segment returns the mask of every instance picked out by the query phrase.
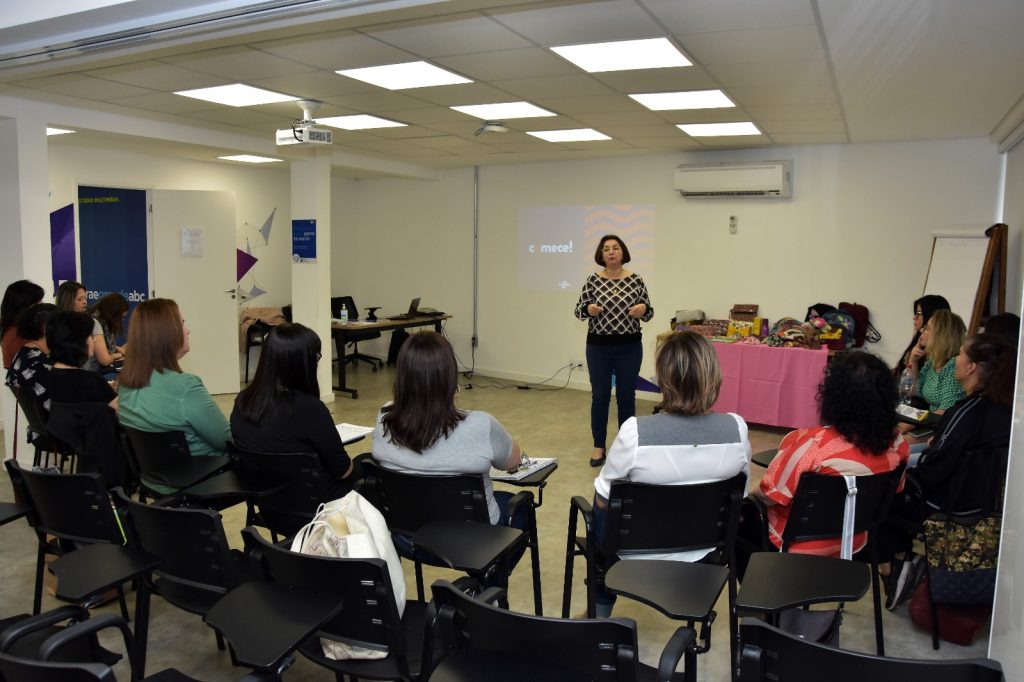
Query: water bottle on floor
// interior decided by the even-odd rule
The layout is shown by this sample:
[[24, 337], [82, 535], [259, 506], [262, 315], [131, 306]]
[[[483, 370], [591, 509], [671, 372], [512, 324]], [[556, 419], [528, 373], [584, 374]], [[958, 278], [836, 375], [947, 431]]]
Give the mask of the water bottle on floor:
[[905, 367], [898, 382], [900, 402], [904, 404], [910, 404], [913, 394], [914, 386], [915, 382], [914, 377], [909, 367]]

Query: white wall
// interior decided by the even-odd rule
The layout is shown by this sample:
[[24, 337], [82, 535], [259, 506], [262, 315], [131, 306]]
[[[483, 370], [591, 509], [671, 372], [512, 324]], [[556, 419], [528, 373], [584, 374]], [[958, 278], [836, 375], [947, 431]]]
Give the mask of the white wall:
[[[786, 315], [802, 318], [810, 303], [850, 300], [867, 305], [884, 341], [872, 348], [893, 362], [911, 336], [911, 301], [922, 293], [934, 230], [983, 229], [995, 222], [1000, 157], [986, 139], [903, 143], [816, 146], [484, 167], [480, 171], [480, 344], [476, 356], [478, 371], [517, 378], [544, 378], [583, 352], [586, 327], [571, 316], [578, 292], [528, 293], [516, 289], [516, 217], [519, 207], [638, 203], [657, 206], [656, 273], [648, 282], [657, 316], [647, 327], [644, 374], [650, 375], [653, 340], [678, 308], [702, 308], [711, 316], [724, 317], [733, 303], [757, 303], [771, 320]], [[360, 305], [384, 305], [388, 311], [401, 309], [413, 295], [422, 295], [425, 303], [456, 314], [447, 327], [462, 360], [469, 362], [472, 298], [472, 169], [445, 172], [437, 182], [374, 179], [335, 181], [336, 201], [333, 292], [354, 291]], [[794, 199], [685, 200], [672, 189], [672, 169], [681, 162], [785, 158], [794, 159]], [[729, 215], [738, 216], [738, 235], [728, 235]]]
[[[260, 261], [254, 266], [253, 275], [267, 293], [244, 304], [256, 306], [281, 306], [291, 301], [290, 258], [290, 182], [287, 169], [242, 166], [225, 162], [205, 162], [159, 157], [64, 144], [51, 144], [49, 150], [50, 210], [76, 202], [78, 185], [88, 185], [148, 189], [228, 191], [235, 192], [238, 247], [245, 249], [245, 236], [250, 237], [253, 253]], [[264, 244], [258, 230], [274, 208], [277, 208], [269, 245]], [[242, 281], [247, 284], [253, 280], [250, 276]]]
[[[1007, 475], [1003, 530], [1001, 541], [997, 589], [988, 654], [1001, 662], [1005, 671], [1019, 670], [1024, 664], [1024, 652], [1021, 648], [1022, 635], [1024, 635], [1024, 585], [1018, 583], [1024, 575], [1024, 544], [1020, 535], [1024, 527], [1024, 505], [1020, 502], [1024, 494], [1024, 462], [1020, 459], [1024, 449], [1024, 432], [1020, 427], [1024, 405], [1021, 380], [1024, 369], [1024, 358], [1018, 355], [1017, 391], [1011, 440], [1010, 463]], [[1007, 154], [1004, 220], [1011, 227], [1024, 224], [1024, 145], [1019, 145]], [[1018, 305], [1014, 308], [1024, 317], [1024, 310], [1020, 309], [1021, 290], [1019, 285], [1011, 291]]]

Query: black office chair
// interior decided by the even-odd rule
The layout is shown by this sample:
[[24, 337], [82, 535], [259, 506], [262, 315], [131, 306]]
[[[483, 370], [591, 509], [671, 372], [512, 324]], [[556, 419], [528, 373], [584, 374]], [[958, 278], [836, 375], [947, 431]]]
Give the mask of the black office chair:
[[139, 496], [142, 501], [146, 496], [156, 499], [169, 493], [164, 488], [174, 494], [230, 468], [233, 463], [229, 456], [191, 456], [184, 433], [180, 431], [151, 432], [123, 426], [124, 449], [133, 472], [140, 482]]
[[478, 474], [430, 475], [393, 471], [371, 462], [363, 462], [363, 477], [359, 489], [383, 514], [392, 533], [410, 538], [417, 551], [406, 552], [398, 545], [399, 554], [414, 562], [418, 597], [423, 600], [422, 563], [464, 571], [483, 584], [507, 587], [509, 575], [514, 567], [513, 558], [529, 548], [531, 552], [535, 612], [542, 615], [541, 582], [535, 512], [532, 493], [523, 490], [512, 497], [501, 514], [507, 519], [523, 504], [528, 516], [527, 531], [522, 531], [508, 526], [491, 524], [482, 477]]
[[63, 403], [51, 401], [49, 420], [47, 424], [50, 433], [69, 445], [77, 456], [76, 470], [80, 473], [100, 473], [110, 487], [120, 486], [133, 488], [134, 481], [123, 446], [117, 414], [107, 403], [96, 401], [73, 403]]
[[261, 347], [272, 326], [260, 321], [254, 321], [247, 329], [245, 335], [245, 369], [244, 382], [249, 383], [249, 373], [251, 349], [255, 347]]
[[[300, 646], [300, 653], [313, 662], [335, 672], [338, 679], [347, 674], [351, 679], [418, 680], [430, 655], [430, 643], [427, 637], [427, 606], [424, 602], [407, 600], [402, 615], [398, 613], [387, 563], [381, 559], [343, 559], [295, 553], [269, 542], [252, 526], [241, 531], [247, 554], [259, 563], [266, 580], [283, 585], [323, 591], [329, 589], [343, 601], [343, 607], [337, 616]], [[386, 658], [335, 660], [326, 657], [321, 644], [321, 637], [355, 644], [362, 647], [386, 650]], [[264, 623], [259, 627], [273, 627], [274, 623]]]
[[238, 471], [242, 475], [275, 479], [285, 485], [255, 499], [256, 511], [254, 524], [269, 529], [276, 543], [278, 536], [291, 537], [312, 520], [320, 504], [328, 502], [338, 497], [332, 492], [330, 476], [323, 468], [317, 455], [310, 453], [293, 453], [289, 454], [261, 453], [238, 449]]
[[74, 452], [71, 447], [52, 435], [47, 428], [47, 415], [33, 395], [26, 391], [21, 391], [11, 387], [21, 411], [25, 414], [27, 424], [26, 433], [26, 442], [34, 447], [35, 452], [33, 460], [33, 466], [49, 466], [51, 453], [55, 458], [55, 463], [63, 471], [67, 467], [69, 471], [74, 471]]
[[[698, 638], [686, 651], [685, 679], [694, 680], [696, 673], [696, 655], [710, 650], [711, 624], [715, 617], [713, 606], [728, 583], [731, 660], [735, 660], [736, 622], [734, 611], [736, 588], [733, 551], [742, 498], [745, 492], [746, 475], [742, 472], [722, 481], [685, 485], [658, 485], [624, 482], [613, 482], [609, 495], [604, 536], [599, 549], [593, 527], [593, 511], [590, 503], [581, 496], [574, 496], [571, 501], [567, 542], [562, 617], [569, 617], [575, 556], [585, 556], [587, 573], [587, 615], [595, 617], [596, 587], [603, 582], [611, 592], [645, 603], [671, 618], [685, 621], [688, 627], [701, 626]], [[703, 561], [695, 563], [634, 558], [608, 565], [618, 554], [669, 553], [713, 547], [713, 551]], [[585, 519], [585, 536], [576, 536], [578, 515]]]
[[[21, 468], [15, 460], [7, 460], [5, 464], [16, 494], [28, 507], [28, 519], [36, 534], [38, 543], [33, 608], [33, 614], [40, 614], [43, 588], [43, 577], [46, 555], [62, 556], [75, 549], [75, 545], [101, 543], [124, 544], [124, 538], [113, 510], [104, 480], [98, 474], [66, 474], [37, 472]], [[127, 609], [122, 588], [118, 586], [117, 591], [123, 616], [127, 619]]]
[[682, 627], [677, 630], [662, 653], [657, 672], [639, 662], [636, 623], [628, 619], [574, 620], [542, 617], [512, 612], [494, 606], [493, 602], [500, 599], [500, 588], [490, 588], [476, 597], [465, 594], [446, 581], [436, 581], [432, 586], [433, 603], [437, 614], [436, 623], [438, 659], [429, 678], [436, 682], [459, 682], [520, 680], [569, 682], [588, 680], [614, 680], [622, 682], [643, 679], [672, 680], [674, 670], [685, 651], [690, 648], [695, 636], [692, 628]]
[[[357, 365], [359, 361], [368, 362], [374, 371], [383, 366], [383, 361], [368, 355], [360, 353], [358, 349], [358, 342], [381, 338], [381, 332], [374, 330], [341, 332], [335, 329], [331, 334], [335, 342], [338, 360], [347, 364]], [[333, 318], [341, 318], [342, 307], [347, 310], [348, 319], [355, 320], [359, 318], [357, 307], [352, 296], [331, 297], [331, 313]], [[344, 344], [352, 344], [353, 352], [346, 355]]]
[[[130, 544], [160, 558], [163, 563], [146, 578], [151, 592], [159, 595], [177, 608], [193, 614], [205, 615], [221, 597], [252, 575], [241, 553], [230, 550], [219, 512], [203, 509], [175, 508], [173, 498], [163, 501], [167, 506], [142, 504], [129, 498], [120, 488], [114, 491], [114, 500], [119, 509]], [[217, 647], [224, 651], [224, 642], [220, 633], [216, 633]]]
[[[65, 605], [37, 615], [21, 614], [0, 620], [0, 651], [12, 656], [33, 659], [37, 658], [42, 643], [52, 636], [63, 631], [67, 628], [90, 618], [90, 613], [87, 608], [76, 605]], [[57, 661], [75, 661], [101, 663], [112, 665], [121, 660], [122, 656], [103, 647], [94, 635], [77, 638], [67, 646], [56, 652], [52, 658]], [[4, 679], [2, 670], [0, 670], [0, 679]]]
[[973, 659], [954, 661], [913, 660], [881, 657], [829, 647], [794, 636], [755, 619], [744, 619], [741, 628], [741, 679], [745, 682], [801, 682], [814, 679], [827, 679], [831, 682], [906, 682], [910, 680], [927, 680], [931, 682], [1002, 682], [1004, 678], [1000, 664], [990, 659]]
[[[848, 491], [845, 479], [841, 476], [805, 472], [800, 477], [783, 534], [782, 552], [788, 551], [794, 542], [840, 538], [843, 532], [844, 509]], [[884, 636], [882, 620], [882, 609], [877, 550], [875, 535], [880, 525], [886, 519], [893, 495], [904, 473], [902, 464], [890, 472], [856, 477], [856, 499], [854, 525], [854, 533], [867, 533], [867, 543], [863, 551], [868, 552], [870, 562], [877, 652], [879, 656], [884, 656]], [[774, 579], [799, 582], [806, 577], [790, 571], [779, 575]], [[757, 497], [750, 497], [751, 501], [760, 508], [763, 517], [767, 518], [766, 507]], [[768, 540], [763, 538], [763, 547], [769, 547]]]

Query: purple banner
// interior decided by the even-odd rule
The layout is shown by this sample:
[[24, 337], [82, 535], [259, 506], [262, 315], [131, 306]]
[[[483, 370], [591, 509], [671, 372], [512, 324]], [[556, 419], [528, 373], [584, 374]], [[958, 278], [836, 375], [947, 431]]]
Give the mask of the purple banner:
[[77, 279], [74, 221], [74, 204], [69, 204], [50, 213], [51, 252], [52, 275], [54, 282], [54, 291], [61, 282]]

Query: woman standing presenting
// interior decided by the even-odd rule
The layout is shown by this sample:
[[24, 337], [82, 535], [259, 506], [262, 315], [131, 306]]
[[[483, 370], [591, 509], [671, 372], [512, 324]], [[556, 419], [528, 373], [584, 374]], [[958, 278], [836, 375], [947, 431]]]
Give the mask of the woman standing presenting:
[[604, 463], [610, 398], [613, 374], [616, 384], [617, 417], [619, 426], [635, 415], [635, 385], [643, 357], [640, 322], [652, 319], [654, 313], [646, 287], [640, 276], [623, 268], [631, 259], [625, 243], [617, 235], [605, 235], [600, 241], [595, 253], [595, 262], [603, 269], [587, 278], [575, 309], [576, 318], [588, 320], [586, 359], [592, 387], [591, 426], [595, 450], [590, 460], [591, 466], [598, 467]]

